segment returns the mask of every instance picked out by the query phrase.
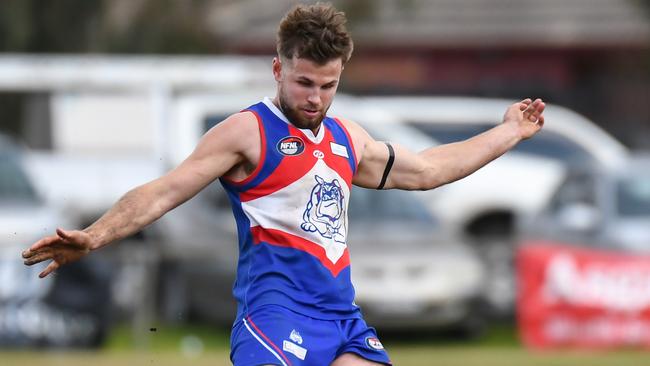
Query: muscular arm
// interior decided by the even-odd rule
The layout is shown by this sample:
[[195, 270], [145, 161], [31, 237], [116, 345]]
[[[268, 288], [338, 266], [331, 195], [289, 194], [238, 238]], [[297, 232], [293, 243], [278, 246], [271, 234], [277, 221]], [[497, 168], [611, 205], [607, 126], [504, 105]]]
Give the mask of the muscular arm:
[[206, 133], [190, 156], [177, 167], [165, 175], [128, 192], [105, 214], [97, 221], [83, 231], [89, 234], [93, 240], [93, 249], [99, 248], [111, 242], [131, 235], [159, 218], [169, 211], [191, 198], [208, 184], [245, 160], [248, 140], [257, 135], [246, 130], [253, 128], [257, 129], [256, 124], [251, 124], [251, 114], [238, 114], [227, 119]]
[[25, 263], [29, 265], [52, 259], [52, 263], [41, 274], [42, 278], [63, 264], [74, 261], [91, 251], [128, 236], [140, 230], [174, 208], [191, 198], [212, 181], [221, 176], [236, 174], [255, 161], [259, 153], [259, 131], [255, 117], [249, 113], [240, 113], [230, 117], [206, 133], [190, 156], [180, 165], [163, 176], [128, 192], [97, 221], [82, 231], [68, 231], [57, 229], [56, 235], [46, 237], [35, 243], [23, 253]]
[[[532, 102], [528, 99], [514, 104], [506, 111], [503, 123], [483, 133], [464, 141], [433, 147], [416, 154], [398, 145], [392, 144], [395, 151], [395, 161], [386, 181], [384, 188], [388, 189], [393, 188], [412, 190], [428, 190], [466, 177], [506, 152], [523, 139], [529, 138], [541, 129], [544, 121], [543, 112], [545, 105], [540, 99]], [[366, 188], [377, 188], [382, 177], [388, 158], [388, 150], [385, 144], [374, 140], [357, 125], [351, 127], [356, 145], [361, 146], [359, 169], [353, 183]]]

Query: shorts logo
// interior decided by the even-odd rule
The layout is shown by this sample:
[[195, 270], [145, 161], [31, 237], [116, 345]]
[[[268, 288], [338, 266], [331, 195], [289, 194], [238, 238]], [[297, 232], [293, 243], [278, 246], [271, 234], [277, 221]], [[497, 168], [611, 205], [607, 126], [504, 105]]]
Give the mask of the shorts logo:
[[381, 342], [377, 338], [373, 337], [367, 337], [365, 340], [368, 347], [369, 347], [375, 350], [383, 350], [384, 348]]
[[294, 343], [284, 340], [283, 343], [283, 351], [289, 352], [290, 353], [294, 355], [298, 358], [304, 361], [308, 350]]
[[286, 156], [293, 156], [300, 155], [304, 151], [305, 147], [305, 143], [299, 137], [293, 136], [287, 136], [279, 141], [277, 145], [277, 150], [282, 154]]
[[303, 341], [302, 337], [299, 332], [294, 329], [293, 329], [290, 334], [290, 340], [291, 340], [299, 345], [303, 343]]

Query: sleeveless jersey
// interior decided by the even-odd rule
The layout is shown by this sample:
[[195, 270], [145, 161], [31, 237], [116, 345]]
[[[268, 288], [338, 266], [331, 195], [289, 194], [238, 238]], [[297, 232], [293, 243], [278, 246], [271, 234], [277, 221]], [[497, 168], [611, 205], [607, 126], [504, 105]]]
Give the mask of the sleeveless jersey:
[[244, 180], [237, 183], [222, 177], [221, 181], [231, 201], [239, 236], [239, 262], [233, 292], [238, 304], [237, 320], [261, 306], [275, 304], [316, 319], [340, 319], [360, 317], [358, 306], [353, 303], [354, 293], [350, 277], [350, 263], [346, 240], [348, 224], [347, 213], [352, 178], [358, 166], [350, 136], [339, 120], [325, 117], [316, 137], [308, 130], [301, 130], [293, 126], [273, 103], [267, 99], [246, 109], [255, 114], [260, 128], [261, 142], [260, 160], [254, 172]]

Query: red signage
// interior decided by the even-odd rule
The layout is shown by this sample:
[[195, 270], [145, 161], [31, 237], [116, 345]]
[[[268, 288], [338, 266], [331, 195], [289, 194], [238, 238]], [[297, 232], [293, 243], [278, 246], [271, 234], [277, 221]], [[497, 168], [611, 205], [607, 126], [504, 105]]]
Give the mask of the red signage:
[[621, 346], [637, 346], [650, 348], [650, 256], [642, 256], [606, 251], [563, 246], [544, 242], [534, 242], [521, 246], [517, 254], [518, 297], [517, 302], [517, 314], [520, 334], [525, 345], [535, 348], [568, 347], [606, 348]]

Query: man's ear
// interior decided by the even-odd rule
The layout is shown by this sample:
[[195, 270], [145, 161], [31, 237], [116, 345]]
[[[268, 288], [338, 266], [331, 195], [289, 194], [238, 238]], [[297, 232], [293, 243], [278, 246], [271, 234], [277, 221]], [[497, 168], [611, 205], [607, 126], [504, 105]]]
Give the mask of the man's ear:
[[282, 68], [282, 64], [279, 56], [273, 58], [272, 65], [272, 69], [274, 77], [277, 82], [280, 82], [281, 80]]

